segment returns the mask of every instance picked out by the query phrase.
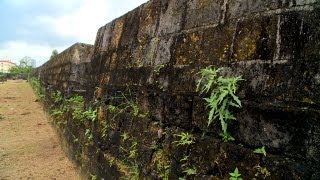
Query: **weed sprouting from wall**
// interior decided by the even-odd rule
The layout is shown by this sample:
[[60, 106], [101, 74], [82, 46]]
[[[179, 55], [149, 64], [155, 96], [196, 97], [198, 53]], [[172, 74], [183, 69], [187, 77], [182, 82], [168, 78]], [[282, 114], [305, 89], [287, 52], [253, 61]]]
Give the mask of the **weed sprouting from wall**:
[[225, 68], [219, 68], [205, 67], [207, 68], [201, 69], [199, 73], [201, 77], [197, 84], [197, 90], [202, 94], [209, 94], [209, 96], [204, 99], [208, 108], [210, 109], [208, 117], [208, 127], [213, 121], [213, 120], [219, 118], [222, 130], [222, 136], [225, 141], [235, 140], [234, 139], [227, 130], [229, 124], [234, 120], [236, 120], [235, 116], [231, 113], [230, 107], [234, 107], [239, 108], [241, 107], [241, 102], [236, 94], [238, 87], [238, 83], [241, 79], [241, 76], [235, 77], [224, 77], [219, 73]]

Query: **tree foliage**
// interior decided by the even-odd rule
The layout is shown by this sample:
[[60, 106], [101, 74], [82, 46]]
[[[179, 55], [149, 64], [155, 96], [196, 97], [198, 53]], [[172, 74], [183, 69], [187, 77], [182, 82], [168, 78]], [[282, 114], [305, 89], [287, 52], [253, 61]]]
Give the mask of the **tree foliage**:
[[53, 59], [57, 54], [58, 56], [58, 51], [57, 50], [53, 50], [51, 56], [50, 55], [50, 60]]
[[20, 62], [19, 66], [15, 66], [9, 69], [9, 74], [14, 75], [26, 75], [30, 73], [32, 71], [34, 63], [35, 60], [34, 60], [31, 58], [27, 56], [23, 58], [20, 61]]

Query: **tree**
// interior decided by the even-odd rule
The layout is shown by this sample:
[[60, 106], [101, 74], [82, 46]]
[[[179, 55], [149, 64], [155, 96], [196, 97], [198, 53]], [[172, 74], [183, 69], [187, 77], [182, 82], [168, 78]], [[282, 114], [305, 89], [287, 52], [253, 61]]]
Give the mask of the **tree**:
[[26, 77], [30, 75], [28, 74], [32, 71], [35, 61], [35, 60], [27, 56], [25, 57], [20, 60], [20, 62], [19, 66], [15, 66], [9, 69], [9, 74], [13, 75], [14, 76], [19, 76], [24, 78], [28, 78]]
[[51, 56], [50, 55], [50, 60], [53, 59], [57, 54], [58, 56], [58, 51], [57, 50], [53, 50]]
[[28, 56], [23, 57], [20, 61], [20, 65], [18, 66], [22, 67], [26, 67], [30, 66], [31, 67], [35, 67], [35, 60]]

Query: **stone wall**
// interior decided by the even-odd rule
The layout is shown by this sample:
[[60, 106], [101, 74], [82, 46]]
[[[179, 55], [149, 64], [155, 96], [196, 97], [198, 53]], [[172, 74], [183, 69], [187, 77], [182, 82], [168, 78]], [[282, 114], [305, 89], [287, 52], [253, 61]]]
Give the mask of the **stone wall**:
[[80, 43], [76, 43], [59, 54], [44, 64], [39, 68], [38, 68], [36, 73], [41, 77], [42, 81], [45, 82], [46, 86], [49, 86], [57, 90], [67, 93], [67, 92], [84, 90], [85, 84], [87, 84], [86, 80], [86, 76], [88, 73], [88, 64], [90, 63], [93, 51], [93, 46], [91, 45]]
[[[79, 72], [86, 76], [76, 76], [74, 80], [68, 79], [72, 76], [58, 73], [65, 67], [65, 56], [60, 56], [41, 67], [41, 77], [44, 82], [55, 86], [67, 88], [74, 82], [87, 82], [81, 86], [85, 89], [86, 108], [93, 107], [97, 109], [97, 119], [93, 122], [87, 121], [82, 124], [73, 123], [70, 113], [66, 115], [66, 126], [60, 127], [61, 133], [66, 140], [71, 156], [81, 165], [89, 176], [110, 179], [128, 176], [139, 179], [177, 179], [182, 176], [191, 179], [226, 179], [237, 166], [244, 179], [317, 179], [319, 175], [320, 153], [320, 124], [319, 119], [320, 85], [320, 3], [315, 0], [239, 0], [235, 1], [223, 0], [152, 0], [102, 27], [98, 31], [90, 63]], [[205, 106], [203, 98], [196, 90], [199, 69], [210, 66], [226, 67], [225, 74], [236, 76], [241, 75], [244, 80], [240, 84], [238, 94], [243, 104], [242, 109], [235, 109], [237, 121], [230, 126], [230, 133], [237, 139], [232, 142], [223, 142], [219, 136], [221, 132], [218, 120], [207, 128], [208, 110]], [[193, 134], [195, 143], [187, 146], [179, 146], [174, 142], [179, 140], [178, 134], [183, 132]], [[254, 148], [266, 146], [267, 157], [253, 153]], [[86, 135], [88, 131], [93, 132], [89, 142]], [[186, 170], [197, 170], [188, 175]]]

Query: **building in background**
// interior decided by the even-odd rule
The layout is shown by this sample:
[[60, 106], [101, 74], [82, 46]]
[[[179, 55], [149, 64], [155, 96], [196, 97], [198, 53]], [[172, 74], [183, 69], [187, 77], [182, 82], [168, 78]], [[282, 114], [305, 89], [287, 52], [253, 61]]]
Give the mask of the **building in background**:
[[16, 65], [16, 64], [8, 60], [0, 60], [0, 73], [8, 73], [10, 68], [15, 67]]

